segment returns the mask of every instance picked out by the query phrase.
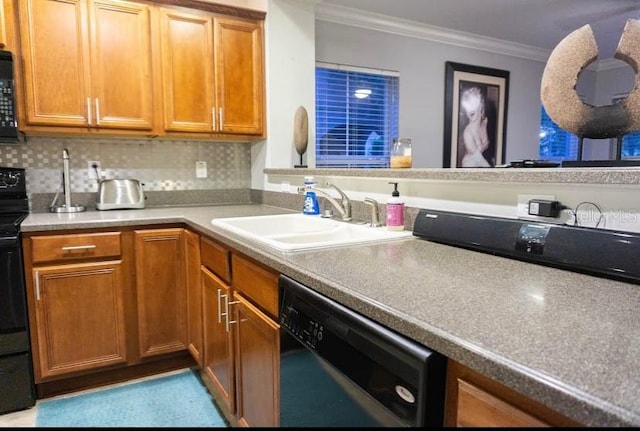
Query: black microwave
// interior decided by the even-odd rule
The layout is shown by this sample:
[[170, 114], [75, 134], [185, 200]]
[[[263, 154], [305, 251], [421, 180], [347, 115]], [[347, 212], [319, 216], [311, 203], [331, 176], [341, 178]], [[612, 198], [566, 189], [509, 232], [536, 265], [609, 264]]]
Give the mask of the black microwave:
[[0, 143], [18, 143], [18, 129], [16, 115], [13, 58], [12, 53], [8, 51], [0, 51]]

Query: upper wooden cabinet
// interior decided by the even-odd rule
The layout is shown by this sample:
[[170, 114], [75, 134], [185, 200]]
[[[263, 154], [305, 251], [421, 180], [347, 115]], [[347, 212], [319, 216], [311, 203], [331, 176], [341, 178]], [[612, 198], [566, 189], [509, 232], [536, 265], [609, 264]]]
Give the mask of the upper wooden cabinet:
[[5, 50], [13, 50], [13, 48], [10, 41], [9, 42], [7, 27], [10, 22], [11, 18], [11, 10], [12, 4], [8, 2], [5, 6], [6, 0], [0, 0], [0, 49]]
[[264, 136], [264, 83], [263, 20], [240, 17], [228, 17], [208, 11], [161, 5], [165, 3], [106, 0], [27, 0], [17, 2], [20, 43], [19, 54], [24, 61], [18, 63], [18, 99], [19, 124], [23, 133], [59, 133], [179, 137], [234, 139], [257, 139]]
[[163, 8], [161, 14], [163, 88], [164, 96], [164, 127], [166, 132], [199, 132], [224, 134], [262, 135], [264, 131], [263, 25], [261, 21], [223, 18], [204, 13], [193, 13]]
[[218, 18], [214, 20], [215, 42], [216, 92], [219, 117], [218, 130], [224, 133], [235, 133], [259, 135], [263, 133], [264, 88], [263, 55], [263, 27], [262, 22], [251, 22]]
[[29, 126], [50, 126], [79, 127], [84, 133], [96, 128], [107, 129], [151, 130], [153, 126], [153, 95], [151, 23], [153, 9], [148, 5], [131, 2], [100, 0], [26, 0], [19, 3], [20, 32], [24, 65], [24, 130], [29, 131]]

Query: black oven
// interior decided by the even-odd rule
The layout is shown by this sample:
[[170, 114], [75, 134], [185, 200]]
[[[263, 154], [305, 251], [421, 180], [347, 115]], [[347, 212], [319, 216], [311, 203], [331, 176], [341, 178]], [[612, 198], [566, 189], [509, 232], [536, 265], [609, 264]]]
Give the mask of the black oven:
[[446, 361], [445, 357], [343, 306], [282, 274], [279, 278], [280, 298], [280, 366], [280, 427], [377, 427], [381, 426], [406, 427], [439, 427], [443, 426]]
[[26, 191], [24, 169], [10, 168], [0, 168], [0, 389], [0, 414], [27, 408], [35, 405], [35, 393], [30, 346], [29, 330], [21, 243], [20, 224], [29, 213]]

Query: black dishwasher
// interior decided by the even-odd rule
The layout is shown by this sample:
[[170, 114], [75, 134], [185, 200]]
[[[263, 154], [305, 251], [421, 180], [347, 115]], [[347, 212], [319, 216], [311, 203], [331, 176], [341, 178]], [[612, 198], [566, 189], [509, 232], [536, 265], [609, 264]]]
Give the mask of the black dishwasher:
[[357, 427], [398, 426], [415, 427], [443, 425], [444, 396], [446, 361], [445, 357], [345, 307], [286, 276], [279, 275], [280, 300], [281, 348], [280, 427]]

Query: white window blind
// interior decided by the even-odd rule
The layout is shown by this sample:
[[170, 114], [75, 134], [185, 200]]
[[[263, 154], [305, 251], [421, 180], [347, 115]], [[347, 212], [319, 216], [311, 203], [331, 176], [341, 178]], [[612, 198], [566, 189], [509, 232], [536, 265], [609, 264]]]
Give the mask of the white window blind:
[[335, 167], [382, 168], [389, 167], [389, 148], [394, 138], [398, 136], [398, 88], [399, 74], [393, 71], [375, 70], [352, 66], [323, 63], [316, 63], [316, 167]]

